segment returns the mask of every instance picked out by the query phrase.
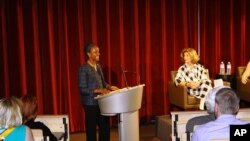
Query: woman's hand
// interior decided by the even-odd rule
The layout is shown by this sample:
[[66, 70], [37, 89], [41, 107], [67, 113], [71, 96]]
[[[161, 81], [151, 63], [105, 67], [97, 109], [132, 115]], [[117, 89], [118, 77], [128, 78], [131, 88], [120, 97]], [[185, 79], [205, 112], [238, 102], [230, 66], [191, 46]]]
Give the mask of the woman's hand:
[[199, 82], [190, 81], [192, 82], [188, 82], [187, 86], [190, 88], [195, 89], [199, 87], [200, 86], [200, 82], [198, 81]]
[[107, 88], [96, 89], [95, 88], [94, 93], [99, 94], [107, 94], [111, 92], [112, 91], [120, 89], [119, 88], [115, 86], [110, 86], [112, 85], [108, 86]]
[[108, 89], [112, 91], [118, 90], [119, 88], [115, 86], [109, 86]]
[[245, 76], [242, 76], [241, 81], [243, 84], [246, 84], [248, 80], [249, 79]]
[[111, 91], [105, 88], [101, 88], [103, 89], [96, 89], [95, 88], [94, 93], [99, 94], [107, 94]]

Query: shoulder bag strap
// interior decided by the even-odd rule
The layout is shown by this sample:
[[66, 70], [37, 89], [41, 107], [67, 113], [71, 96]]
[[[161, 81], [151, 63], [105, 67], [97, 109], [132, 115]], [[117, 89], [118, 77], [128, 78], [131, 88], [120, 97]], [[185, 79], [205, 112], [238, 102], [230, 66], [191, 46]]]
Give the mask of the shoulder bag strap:
[[15, 128], [10, 128], [8, 129], [7, 129], [3, 132], [0, 134], [0, 141], [5, 139]]

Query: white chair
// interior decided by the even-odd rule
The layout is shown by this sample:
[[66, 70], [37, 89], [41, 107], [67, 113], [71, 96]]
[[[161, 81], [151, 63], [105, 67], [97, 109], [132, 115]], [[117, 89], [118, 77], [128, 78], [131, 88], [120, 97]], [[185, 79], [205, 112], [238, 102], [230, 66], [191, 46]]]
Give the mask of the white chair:
[[48, 136], [44, 137], [43, 135], [43, 131], [40, 129], [31, 129], [33, 136], [35, 141], [49, 141], [49, 137]]
[[38, 115], [35, 120], [35, 121], [39, 121], [44, 123], [51, 131], [54, 135], [59, 141], [68, 141], [70, 140], [69, 135], [69, 120], [68, 115]]

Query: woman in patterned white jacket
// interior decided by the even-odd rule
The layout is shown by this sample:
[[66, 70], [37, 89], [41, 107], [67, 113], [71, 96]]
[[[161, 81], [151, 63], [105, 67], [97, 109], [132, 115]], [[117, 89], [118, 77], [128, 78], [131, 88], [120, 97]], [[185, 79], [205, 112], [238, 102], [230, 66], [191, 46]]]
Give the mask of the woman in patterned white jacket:
[[205, 98], [209, 90], [212, 89], [211, 80], [209, 80], [208, 75], [206, 70], [202, 65], [198, 63], [199, 59], [200, 59], [196, 51], [192, 48], [184, 48], [181, 53], [180, 55], [182, 60], [184, 63], [178, 70], [178, 72], [175, 78], [175, 83], [177, 86], [180, 85], [188, 88], [187, 89], [188, 94], [189, 94], [196, 97], [196, 98], [200, 99], [200, 104], [199, 108], [203, 111], [204, 107]]

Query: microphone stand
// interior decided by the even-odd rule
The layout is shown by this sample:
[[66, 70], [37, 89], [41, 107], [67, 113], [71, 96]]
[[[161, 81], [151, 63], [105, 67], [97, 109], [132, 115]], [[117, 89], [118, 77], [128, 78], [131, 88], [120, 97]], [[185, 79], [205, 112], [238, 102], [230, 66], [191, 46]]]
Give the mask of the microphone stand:
[[[128, 73], [126, 72], [131, 73], [137, 75], [137, 73], [133, 71], [128, 71], [123, 69], [123, 67], [121, 67], [122, 69], [122, 71], [125, 82], [126, 87], [130, 87], [128, 85], [127, 78], [125, 73]], [[137, 82], [139, 86], [140, 84], [140, 75], [138, 73], [137, 80], [138, 78]]]
[[126, 72], [128, 71], [125, 71], [122, 67], [122, 72], [125, 82], [126, 87], [130, 87], [128, 85], [127, 79], [125, 73]]

